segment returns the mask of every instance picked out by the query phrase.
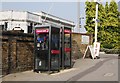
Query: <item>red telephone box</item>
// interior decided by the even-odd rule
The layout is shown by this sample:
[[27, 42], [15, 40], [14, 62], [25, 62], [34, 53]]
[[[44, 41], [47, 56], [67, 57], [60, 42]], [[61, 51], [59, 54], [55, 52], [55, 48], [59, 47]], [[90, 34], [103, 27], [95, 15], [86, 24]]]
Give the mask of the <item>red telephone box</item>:
[[69, 68], [73, 67], [71, 65], [72, 61], [71, 60], [72, 53], [72, 49], [71, 34], [72, 32], [71, 28], [70, 28], [66, 26], [47, 25], [38, 25], [40, 26], [35, 26], [34, 35], [34, 48], [35, 46], [34, 51], [34, 71], [38, 72], [41, 71], [60, 71], [61, 67], [63, 69], [69, 67]]
[[41, 71], [60, 71], [60, 26], [48, 25], [38, 25], [40, 26], [35, 26], [34, 35], [34, 48], [35, 46], [34, 53], [34, 71], [38, 72]]

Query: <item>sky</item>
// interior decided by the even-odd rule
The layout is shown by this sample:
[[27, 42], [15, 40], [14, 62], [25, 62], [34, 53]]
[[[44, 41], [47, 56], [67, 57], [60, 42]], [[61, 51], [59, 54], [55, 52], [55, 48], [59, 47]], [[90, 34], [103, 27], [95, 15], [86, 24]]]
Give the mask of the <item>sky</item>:
[[[18, 0], [20, 1], [14, 0], [2, 0], [2, 10], [12, 10], [23, 11], [38, 12], [43, 11], [45, 12], [53, 15], [59, 17], [72, 21], [76, 24], [77, 24], [77, 2], [78, 0], [55, 0], [57, 1], [53, 0], [39, 0], [41, 1], [37, 0]], [[80, 0], [78, 1], [80, 1], [80, 17], [84, 17], [85, 18], [85, 0]], [[84, 19], [81, 20], [82, 28], [85, 24], [85, 19]], [[105, 2], [107, 1], [111, 1], [109, 0], [100, 0]], [[120, 0], [116, 0], [119, 1], [120, 1]]]
[[[3, 2], [79, 2], [77, 1], [81, 2], [85, 2], [86, 0], [0, 0]], [[108, 1], [108, 2], [112, 0], [97, 0], [97, 1], [99, 1], [104, 2]], [[118, 2], [119, 1], [120, 1], [120, 0], [116, 0], [114, 0]], [[96, 0], [91, 0], [94, 1], [96, 1]], [[88, 1], [92, 1], [90, 0], [88, 0]]]
[[[38, 12], [43, 11], [59, 17], [67, 19], [72, 21], [77, 22], [77, 3], [75, 2], [3, 2], [2, 5], [2, 10], [10, 10], [25, 11]], [[80, 7], [81, 13], [79, 14], [85, 16], [84, 8], [85, 6], [83, 2], [81, 2]]]
[[[76, 24], [77, 22], [77, 2], [75, 1], [81, 1], [80, 4], [80, 17], [85, 17], [85, 0], [69, 0], [69, 3], [68, 1], [67, 3], [68, 0], [59, 0], [61, 1], [57, 0], [56, 1], [54, 0], [50, 1], [52, 0], [1, 0], [2, 2], [2, 10], [10, 10], [25, 11], [38, 12], [43, 11], [47, 13], [49, 13], [56, 16], [69, 20], [74, 21]], [[100, 0], [103, 1], [111, 1], [109, 0]], [[84, 19], [81, 20], [84, 22]], [[116, 0], [116, 1], [120, 1], [120, 0]], [[75, 2], [70, 2], [73, 1]], [[65, 1], [66, 1], [65, 3], [64, 1]], [[1, 3], [0, 5], [1, 7]], [[48, 2], [49, 1], [51, 2]]]
[[[12, 10], [23, 11], [38, 12], [43, 11], [47, 13], [51, 14], [55, 16], [69, 20], [74, 22], [76, 26], [77, 22], [77, 7], [78, 9], [77, 4], [79, 3], [75, 2], [2, 2], [2, 10]], [[80, 2], [80, 16], [85, 18], [85, 4], [84, 2]], [[85, 23], [85, 19], [82, 19], [81, 22], [82, 26], [81, 24], [82, 28], [83, 28]], [[80, 30], [84, 32], [86, 32], [84, 29]]]

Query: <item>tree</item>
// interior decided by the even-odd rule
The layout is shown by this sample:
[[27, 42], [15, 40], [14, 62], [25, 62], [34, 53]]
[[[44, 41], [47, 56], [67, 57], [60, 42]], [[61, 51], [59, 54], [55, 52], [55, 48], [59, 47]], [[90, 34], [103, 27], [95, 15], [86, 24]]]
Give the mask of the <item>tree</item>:
[[[118, 14], [118, 8], [117, 3], [113, 0], [112, 0], [109, 5], [108, 7], [106, 2], [106, 8], [105, 6], [106, 10], [106, 19], [105, 23], [106, 21], [105, 28], [105, 32], [110, 34], [109, 35], [109, 36], [106, 37], [111, 37], [109, 41], [109, 44], [108, 44], [109, 48], [112, 48], [110, 49], [115, 48], [116, 48], [116, 44], [118, 43], [118, 38], [119, 40], [118, 36], [120, 32], [120, 28], [118, 26], [118, 16], [119, 12]], [[106, 38], [106, 43], [108, 43], [107, 41], [109, 40], [107, 39]], [[108, 45], [104, 46], [105, 47]]]
[[[119, 12], [118, 11], [118, 7], [117, 3], [113, 0], [112, 0], [109, 5], [107, 1], [104, 7], [101, 3], [99, 6], [98, 13], [98, 18], [100, 21], [98, 24], [98, 41], [101, 42], [101, 47], [106, 48], [112, 49], [113, 48], [119, 48], [120, 40], [120, 27], [118, 27], [118, 16]], [[94, 34], [95, 26], [93, 19], [94, 17], [95, 19], [95, 7], [96, 3], [94, 2], [90, 2], [86, 1], [86, 26], [85, 26], [88, 32], [89, 33], [90, 33]]]
[[98, 18], [100, 21], [98, 24], [98, 41], [100, 42], [104, 41], [101, 39], [104, 37], [104, 33], [105, 33], [104, 29], [106, 22], [105, 23], [106, 17], [106, 15], [104, 6], [101, 4], [100, 4], [98, 8], [99, 8], [98, 11]]
[[106, 1], [105, 8], [105, 12], [108, 13], [109, 9], [108, 1], [107, 3]]
[[85, 26], [88, 32], [88, 33], [92, 33], [93, 34], [94, 33], [95, 23], [93, 20], [94, 17], [95, 19], [95, 2], [92, 2], [86, 1], [85, 5], [86, 3], [86, 11], [85, 9], [86, 13], [86, 26]]
[[[94, 37], [95, 25], [95, 21], [92, 20], [95, 19], [96, 5], [96, 4], [97, 3], [93, 2], [86, 1], [86, 26], [85, 27], [88, 32], [88, 33], [92, 33]], [[102, 4], [100, 4], [99, 7], [98, 11], [99, 9], [98, 18], [100, 21], [100, 23], [98, 23], [98, 32], [99, 36], [98, 34], [98, 39], [99, 41], [101, 37], [100, 33], [101, 35], [101, 30], [105, 30], [102, 28], [105, 27], [101, 24], [103, 23], [105, 18], [104, 19], [105, 14], [104, 10], [105, 10]]]

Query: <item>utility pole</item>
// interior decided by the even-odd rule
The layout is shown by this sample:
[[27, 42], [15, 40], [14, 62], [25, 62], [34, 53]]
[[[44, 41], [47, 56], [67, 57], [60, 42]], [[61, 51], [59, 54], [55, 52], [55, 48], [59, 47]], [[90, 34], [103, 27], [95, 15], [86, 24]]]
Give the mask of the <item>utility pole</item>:
[[96, 2], [96, 10], [95, 23], [95, 42], [97, 42], [97, 35], [98, 29], [97, 31], [98, 21], [98, 6], [99, 2], [98, 4], [97, 0], [95, 0]]
[[77, 13], [77, 27], [79, 31], [80, 29], [80, 0], [78, 0], [77, 6], [78, 6], [77, 10], [78, 8]]
[[101, 58], [99, 56], [100, 44], [101, 43], [97, 42], [97, 36], [98, 28], [97, 30], [98, 26], [98, 21], [99, 23], [98, 14], [98, 7], [99, 3], [98, 0], [95, 0], [96, 4], [96, 9], [95, 22], [95, 36], [94, 49], [94, 55], [97, 59]]

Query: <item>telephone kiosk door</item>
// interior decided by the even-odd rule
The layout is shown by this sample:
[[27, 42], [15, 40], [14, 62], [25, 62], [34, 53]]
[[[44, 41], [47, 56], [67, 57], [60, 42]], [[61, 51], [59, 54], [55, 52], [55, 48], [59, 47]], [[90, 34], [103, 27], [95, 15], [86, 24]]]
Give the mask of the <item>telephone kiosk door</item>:
[[34, 43], [35, 47], [34, 45], [35, 48], [34, 53], [35, 51], [34, 55], [35, 53], [34, 58], [34, 71], [58, 71], [60, 70], [60, 28], [54, 27], [49, 25], [49, 26], [44, 25], [46, 26], [41, 25], [43, 26], [39, 26], [35, 27], [34, 36]]
[[49, 56], [49, 45], [48, 47], [49, 43], [49, 27], [41, 28], [42, 27], [37, 27], [35, 30], [35, 41], [34, 39], [35, 45], [35, 55], [34, 60], [35, 58], [35, 70], [40, 71], [41, 71], [44, 70], [42, 71], [48, 70], [48, 66]]
[[72, 49], [71, 42], [71, 29], [70, 28], [64, 27], [64, 49], [63, 47], [64, 51], [64, 67], [67, 68], [65, 67], [70, 67], [71, 69], [71, 53]]
[[58, 28], [52, 27], [51, 30], [51, 70], [58, 70], [59, 72], [60, 68], [60, 28]]

